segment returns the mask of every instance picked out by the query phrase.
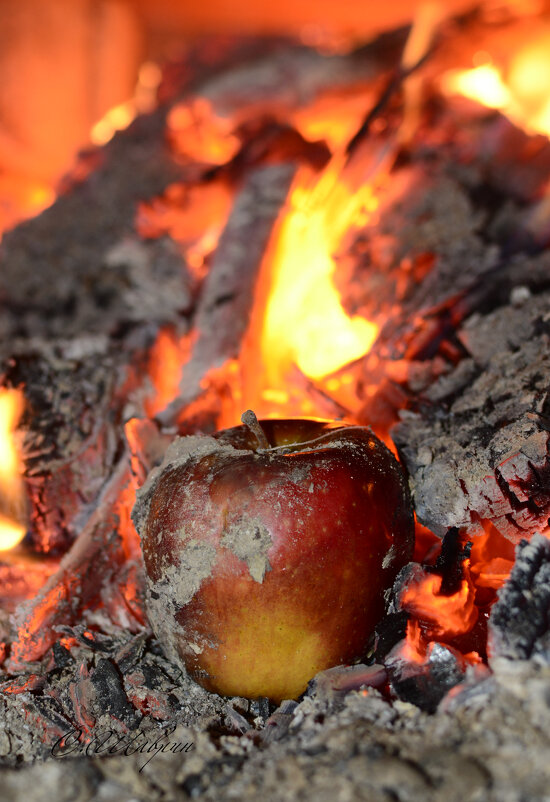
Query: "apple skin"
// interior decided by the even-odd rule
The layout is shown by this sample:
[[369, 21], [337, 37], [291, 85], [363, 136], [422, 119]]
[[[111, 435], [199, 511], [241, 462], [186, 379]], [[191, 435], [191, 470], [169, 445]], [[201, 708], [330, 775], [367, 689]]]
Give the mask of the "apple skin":
[[203, 687], [223, 695], [253, 698], [266, 697], [275, 702], [299, 697], [317, 671], [361, 658], [384, 608], [384, 591], [391, 586], [397, 573], [412, 557], [414, 541], [413, 513], [407, 485], [399, 465], [385, 445], [368, 428], [315, 420], [267, 420], [260, 423], [271, 447], [263, 450], [248, 426], [238, 426], [211, 437], [179, 437], [139, 493], [133, 516], [140, 535], [148, 583], [147, 608], [151, 626], [168, 655], [180, 662]]

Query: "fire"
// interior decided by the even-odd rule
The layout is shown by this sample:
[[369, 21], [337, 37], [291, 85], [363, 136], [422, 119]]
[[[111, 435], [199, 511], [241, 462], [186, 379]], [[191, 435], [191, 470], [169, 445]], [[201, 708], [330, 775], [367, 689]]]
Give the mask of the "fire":
[[30, 177], [14, 176], [6, 174], [0, 176], [0, 238], [4, 232], [22, 220], [37, 215], [52, 204], [55, 200], [56, 194], [52, 186], [45, 181]]
[[24, 399], [21, 391], [13, 389], [0, 389], [0, 552], [14, 548], [23, 538], [26, 532], [25, 498], [23, 485], [21, 477], [21, 462], [14, 433], [19, 421], [23, 408]]
[[128, 127], [139, 113], [145, 113], [153, 109], [156, 101], [156, 91], [161, 80], [162, 75], [160, 67], [155, 62], [145, 62], [139, 70], [137, 84], [132, 98], [109, 109], [102, 118], [93, 125], [90, 134], [91, 143], [98, 146], [106, 144], [114, 135], [118, 131]]
[[489, 108], [500, 110], [515, 124], [529, 132], [550, 135], [550, 98], [548, 94], [548, 77], [550, 73], [550, 31], [546, 31], [535, 40], [528, 42], [517, 50], [507, 66], [496, 66], [488, 53], [480, 52], [474, 55], [475, 67], [465, 70], [451, 70], [444, 74], [441, 80], [442, 90], [448, 94], [460, 94]]
[[222, 230], [227, 221], [235, 194], [229, 185], [221, 180], [207, 184], [188, 187], [181, 184], [174, 184], [168, 187], [163, 196], [138, 204], [136, 227], [141, 236], [147, 238], [156, 238], [168, 233], [179, 245], [189, 268], [195, 277], [199, 279], [203, 278], [207, 268], [206, 261], [217, 245]]
[[372, 188], [368, 183], [356, 191], [342, 179], [340, 159], [335, 159], [317, 181], [304, 169], [297, 174], [285, 215], [278, 230], [270, 261], [272, 282], [265, 312], [261, 342], [262, 363], [265, 367], [263, 399], [283, 398], [289, 374], [295, 364], [307, 378], [319, 379], [363, 356], [369, 351], [379, 330], [374, 323], [360, 316], [349, 316], [342, 307], [339, 294], [334, 284], [335, 260], [334, 256], [343, 237], [353, 225], [364, 224], [379, 205]]
[[190, 337], [185, 337], [178, 338], [171, 328], [163, 328], [159, 332], [156, 340], [149, 354], [148, 374], [153, 386], [153, 396], [145, 400], [145, 409], [149, 417], [153, 417], [167, 406], [178, 394], [181, 367], [188, 359], [190, 347]]
[[461, 94], [490, 108], [505, 110], [509, 108], [512, 102], [512, 95], [503, 80], [499, 70], [493, 64], [484, 64], [468, 70], [454, 70], [447, 73], [443, 79], [443, 89], [450, 94]]
[[209, 101], [205, 98], [198, 97], [189, 103], [183, 103], [174, 107], [169, 114], [167, 119], [172, 148], [176, 153], [185, 158], [190, 158], [195, 161], [216, 164], [223, 164], [230, 160], [237, 152], [239, 148], [239, 139], [232, 133], [235, 125], [233, 120], [215, 114]]
[[402, 607], [417, 618], [426, 623], [431, 636], [442, 638], [451, 638], [469, 631], [477, 619], [478, 611], [475, 605], [475, 589], [467, 571], [470, 563], [465, 561], [466, 576], [462, 581], [459, 588], [455, 593], [448, 595], [441, 594], [442, 577], [434, 573], [423, 573], [413, 578], [404, 591], [401, 598]]

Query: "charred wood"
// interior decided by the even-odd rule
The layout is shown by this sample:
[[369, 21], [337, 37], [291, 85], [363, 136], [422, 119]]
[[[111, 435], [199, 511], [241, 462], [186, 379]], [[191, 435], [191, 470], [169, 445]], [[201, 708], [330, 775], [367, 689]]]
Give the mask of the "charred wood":
[[238, 357], [248, 324], [260, 269], [267, 245], [282, 206], [286, 199], [295, 168], [291, 165], [277, 165], [257, 169], [250, 174], [236, 200], [230, 217], [222, 235], [198, 303], [194, 321], [197, 334], [190, 360], [184, 367], [180, 385], [181, 395], [161, 414], [162, 423], [173, 423], [181, 412], [201, 395], [207, 374], [221, 369], [229, 361]]
[[492, 659], [503, 658], [515, 660], [527, 660], [533, 658], [537, 662], [550, 663], [550, 540], [540, 535], [535, 535], [529, 542], [525, 540], [521, 541], [516, 550], [516, 560], [509, 578], [498, 594], [498, 600], [492, 609], [489, 625], [490, 651]]
[[471, 317], [459, 331], [459, 337], [470, 355], [471, 378], [465, 380], [463, 368], [458, 367], [460, 392], [454, 393], [452, 386], [453, 372], [431, 386], [415, 408], [403, 413], [402, 420], [392, 431], [409, 471], [419, 521], [441, 535], [448, 526], [466, 527], [470, 534], [483, 531], [481, 521], [489, 520], [514, 543], [545, 525], [550, 512], [550, 464], [548, 460], [549, 433], [541, 421], [548, 404], [548, 378], [550, 367], [550, 351], [546, 320], [549, 296], [543, 293], [520, 307], [506, 306], [484, 317]]

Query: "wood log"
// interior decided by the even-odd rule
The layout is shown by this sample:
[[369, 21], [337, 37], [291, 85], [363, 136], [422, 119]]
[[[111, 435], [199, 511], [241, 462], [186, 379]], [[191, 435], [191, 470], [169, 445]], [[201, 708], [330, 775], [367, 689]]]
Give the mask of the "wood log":
[[491, 521], [501, 533], [514, 542], [546, 527], [550, 511], [550, 476], [547, 378], [550, 370], [550, 352], [546, 320], [550, 294], [528, 297], [520, 306], [504, 306], [483, 317], [472, 316], [458, 331], [458, 336], [468, 353], [468, 359], [425, 391], [413, 409], [402, 413], [402, 421], [393, 428], [392, 435], [409, 471], [417, 514], [421, 522], [442, 536], [449, 526], [463, 527], [471, 534], [483, 532], [483, 520]]
[[209, 389], [205, 384], [208, 374], [214, 374], [239, 356], [244, 335], [247, 329], [260, 270], [270, 236], [286, 198], [295, 170], [294, 165], [275, 165], [259, 168], [251, 172], [236, 200], [230, 217], [222, 235], [202, 291], [194, 319], [197, 334], [189, 362], [184, 366], [180, 386], [180, 396], [158, 417], [164, 425], [173, 424], [187, 407]]

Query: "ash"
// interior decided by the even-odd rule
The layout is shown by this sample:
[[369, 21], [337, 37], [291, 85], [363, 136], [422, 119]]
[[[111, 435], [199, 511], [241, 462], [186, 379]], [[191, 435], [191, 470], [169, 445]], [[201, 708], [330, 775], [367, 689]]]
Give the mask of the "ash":
[[[148, 754], [51, 758], [23, 769], [1, 768], [2, 800], [155, 800], [316, 799], [413, 800], [492, 800], [499, 802], [546, 799], [550, 773], [547, 754], [550, 747], [550, 667], [527, 661], [499, 660], [492, 675], [481, 682], [458, 686], [431, 715], [404, 701], [387, 701], [376, 689], [367, 687], [344, 694], [324, 688], [298, 703], [285, 703], [265, 721], [256, 707], [238, 699], [228, 700], [204, 693], [190, 681], [172, 685], [165, 671], [171, 671], [154, 648], [154, 642], [144, 647], [139, 670], [152, 682], [177, 695], [168, 727], [157, 726], [155, 734], [160, 745], [193, 744], [191, 751], [178, 753], [156, 749]], [[143, 727], [143, 723], [133, 722], [121, 691], [118, 670], [111, 655], [95, 659], [93, 687], [111, 707], [98, 721], [98, 726], [110, 730], [115, 714], [130, 727]], [[36, 755], [34, 740], [22, 725], [14, 733], [15, 709], [52, 718], [53, 711], [41, 709], [34, 694], [23, 693], [15, 705], [5, 705], [4, 721], [7, 726], [1, 741], [5, 763], [17, 763], [29, 753]], [[69, 722], [58, 722], [63, 730], [71, 729]], [[144, 729], [153, 745], [150, 726]]]

